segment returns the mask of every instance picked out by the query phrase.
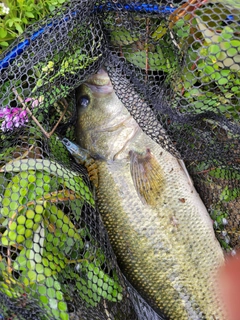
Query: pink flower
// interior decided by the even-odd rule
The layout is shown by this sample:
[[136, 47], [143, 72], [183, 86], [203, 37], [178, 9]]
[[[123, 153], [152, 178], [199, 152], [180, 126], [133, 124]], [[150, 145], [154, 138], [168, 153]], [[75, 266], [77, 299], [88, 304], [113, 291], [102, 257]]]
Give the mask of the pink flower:
[[[10, 131], [14, 129], [25, 125], [28, 121], [28, 116], [27, 111], [17, 107], [13, 108], [6, 107], [1, 109], [0, 110], [0, 119], [3, 118], [4, 120], [1, 125], [1, 129], [3, 132]], [[31, 102], [31, 107], [34, 108], [40, 105], [43, 101], [43, 97], [41, 96], [40, 95], [39, 99], [29, 97], [24, 100], [25, 103]]]
[[32, 101], [32, 104], [31, 105], [33, 108], [38, 106], [41, 102], [40, 98], [39, 100], [37, 99], [32, 98], [28, 97], [30, 98], [26, 98], [24, 102], [26, 103]]
[[1, 129], [3, 132], [7, 131], [12, 130], [15, 128], [17, 128], [23, 126], [28, 122], [28, 118], [27, 111], [20, 108], [14, 107], [16, 108], [10, 108], [6, 107], [2, 109], [0, 109], [0, 118], [3, 118], [4, 120], [1, 125]]

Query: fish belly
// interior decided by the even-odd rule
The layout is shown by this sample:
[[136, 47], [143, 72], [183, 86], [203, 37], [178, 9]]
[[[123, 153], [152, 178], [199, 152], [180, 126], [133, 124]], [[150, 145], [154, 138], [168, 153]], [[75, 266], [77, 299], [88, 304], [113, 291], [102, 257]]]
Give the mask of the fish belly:
[[148, 148], [157, 160], [161, 169], [162, 181], [159, 196], [156, 200], [156, 206], [151, 206], [142, 202], [134, 185], [130, 170], [130, 162], [129, 158], [111, 161], [98, 161], [99, 179], [99, 186], [97, 191], [98, 205], [106, 228], [120, 267], [127, 278], [131, 283], [156, 311], [161, 310], [170, 320], [197, 320], [201, 319], [212, 320], [225, 320], [225, 315], [216, 293], [215, 286], [218, 268], [224, 261], [223, 253], [214, 235], [212, 224], [206, 209], [194, 188], [179, 165], [177, 160], [143, 133], [136, 144], [129, 145], [129, 150], [142, 149], [142, 153]]

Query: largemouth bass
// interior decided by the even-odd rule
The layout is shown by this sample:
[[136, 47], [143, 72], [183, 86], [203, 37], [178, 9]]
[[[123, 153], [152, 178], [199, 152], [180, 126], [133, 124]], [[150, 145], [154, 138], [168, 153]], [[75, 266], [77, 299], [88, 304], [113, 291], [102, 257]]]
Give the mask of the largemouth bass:
[[147, 136], [141, 129], [115, 94], [107, 73], [102, 70], [97, 74], [90, 77], [87, 83], [81, 86], [78, 93], [78, 108], [77, 143], [95, 157], [98, 170], [98, 184], [96, 190], [98, 205], [112, 245], [121, 269], [131, 283], [157, 312], [161, 310], [170, 320], [225, 320], [226, 316], [215, 289], [215, 283], [217, 279], [217, 270], [224, 262], [223, 252], [215, 237], [212, 222], [204, 205], [189, 179], [176, 158]]

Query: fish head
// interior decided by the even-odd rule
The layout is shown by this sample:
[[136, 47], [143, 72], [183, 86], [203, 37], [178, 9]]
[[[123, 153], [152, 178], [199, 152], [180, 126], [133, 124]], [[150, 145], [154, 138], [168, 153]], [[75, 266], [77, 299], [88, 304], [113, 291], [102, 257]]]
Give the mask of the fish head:
[[119, 105], [113, 107], [112, 103], [114, 98], [114, 92], [113, 87], [107, 73], [102, 69], [98, 73], [93, 75], [89, 77], [85, 83], [81, 85], [77, 93], [77, 112], [79, 121], [78, 124], [82, 128], [84, 132], [92, 128], [99, 127], [103, 125], [108, 122], [113, 113], [116, 113], [116, 110], [120, 108], [121, 110], [121, 106]]
[[129, 113], [115, 93], [112, 84], [108, 75], [102, 68], [97, 74], [90, 76], [84, 84], [80, 86], [77, 92], [77, 122], [76, 131], [78, 144], [89, 151], [93, 154], [98, 155], [103, 158], [109, 159], [113, 158], [116, 153], [125, 145], [128, 134], [132, 131], [132, 124], [128, 121], [131, 117]]

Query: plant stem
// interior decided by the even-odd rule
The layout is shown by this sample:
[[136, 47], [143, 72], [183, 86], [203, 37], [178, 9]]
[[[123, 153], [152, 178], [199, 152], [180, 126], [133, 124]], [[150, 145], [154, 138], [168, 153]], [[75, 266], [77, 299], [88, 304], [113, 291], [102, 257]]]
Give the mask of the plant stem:
[[68, 106], [67, 102], [65, 98], [62, 98], [63, 102], [60, 101], [64, 107], [64, 110], [61, 115], [55, 126], [53, 128], [48, 135], [50, 136], [47, 138], [50, 138], [55, 131], [59, 124], [63, 118], [68, 108]]
[[66, 99], [62, 98], [63, 102], [59, 102], [64, 106], [64, 110], [61, 115], [59, 119], [51, 131], [48, 133], [42, 126], [33, 114], [31, 110], [27, 107], [23, 100], [18, 94], [15, 88], [12, 89], [12, 90], [16, 96], [18, 100], [23, 106], [23, 110], [27, 110], [27, 111], [32, 118], [33, 120], [43, 133], [48, 139], [50, 138], [55, 131], [59, 124], [63, 118], [68, 108], [68, 105]]
[[18, 94], [15, 88], [12, 89], [12, 90], [16, 96], [19, 102], [23, 105], [24, 109], [26, 109], [28, 113], [29, 113], [33, 120], [37, 125], [46, 137], [49, 138], [48, 134], [42, 126], [35, 117], [32, 112], [26, 105], [23, 100]]

